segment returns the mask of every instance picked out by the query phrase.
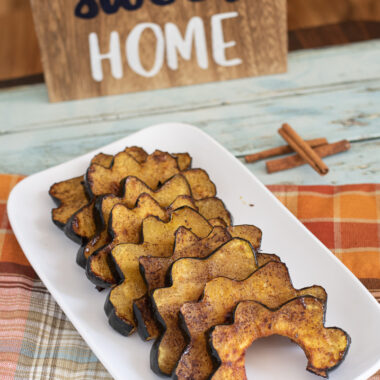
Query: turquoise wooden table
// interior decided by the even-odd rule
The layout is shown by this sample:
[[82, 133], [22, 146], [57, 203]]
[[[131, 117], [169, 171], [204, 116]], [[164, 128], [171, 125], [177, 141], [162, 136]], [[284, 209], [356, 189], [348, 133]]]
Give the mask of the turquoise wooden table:
[[325, 159], [331, 172], [322, 178], [307, 166], [270, 175], [266, 174], [264, 162], [249, 164], [248, 168], [266, 184], [332, 184], [378, 182], [380, 178], [380, 39], [368, 42], [315, 50], [305, 50], [289, 54], [289, 73], [279, 75], [192, 86], [55, 104], [49, 104], [46, 87], [42, 84], [0, 90], [0, 172], [9, 173], [30, 174], [58, 164], [151, 125], [163, 122], [178, 121], [196, 125], [220, 142], [238, 157], [284, 143], [276, 131], [286, 120], [306, 139], [326, 136], [331, 143], [345, 138], [352, 142], [352, 149], [348, 152]]

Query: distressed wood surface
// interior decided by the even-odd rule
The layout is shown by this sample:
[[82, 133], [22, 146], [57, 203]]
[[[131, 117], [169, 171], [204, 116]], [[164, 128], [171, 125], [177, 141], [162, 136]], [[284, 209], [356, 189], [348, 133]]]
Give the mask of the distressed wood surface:
[[266, 175], [263, 162], [247, 165], [264, 183], [330, 184], [378, 182], [380, 177], [380, 76], [379, 68], [380, 56], [380, 40], [368, 42], [324, 49], [295, 52], [289, 55], [289, 70], [288, 74], [200, 85], [55, 104], [49, 104], [45, 86], [41, 85], [13, 88], [0, 91], [0, 172], [29, 174], [60, 163], [153, 124], [169, 121], [179, 121], [193, 124], [203, 129], [237, 156], [282, 144], [276, 130], [286, 120], [307, 139], [324, 136], [332, 142], [345, 138], [354, 141], [351, 151], [325, 159], [331, 170], [323, 179], [311, 169], [304, 167], [270, 175]]
[[0, 0], [0, 81], [8, 80], [14, 78], [33, 75], [41, 73], [42, 69], [37, 39], [34, 29], [29, 0]]
[[[40, 46], [45, 77], [51, 101], [58, 101], [170, 87], [283, 72], [286, 70], [287, 45], [286, 10], [286, 0], [241, 0], [237, 3], [224, 0], [211, 0], [199, 2], [181, 1], [169, 2], [164, 6], [145, 1], [137, 9], [128, 11], [122, 7], [112, 6], [116, 12], [111, 13], [110, 9], [107, 13], [97, 6], [98, 2], [90, 2], [98, 11], [97, 16], [90, 19], [78, 17], [78, 14], [86, 14], [89, 7], [75, 0], [31, 0], [35, 24]], [[193, 51], [189, 59], [178, 58], [177, 67], [170, 64], [170, 41], [175, 42], [175, 31], [179, 30], [182, 36], [187, 34], [189, 20], [196, 21], [195, 27], [197, 31]], [[218, 46], [224, 45], [216, 37], [216, 28], [212, 27], [214, 17], [224, 13], [225, 20], [220, 23], [224, 41], [231, 41], [231, 46], [225, 51], [226, 59], [216, 59]], [[97, 49], [101, 55], [112, 51], [113, 66], [118, 75], [112, 75], [109, 60], [99, 64], [97, 57], [90, 61], [90, 56], [97, 56]], [[147, 22], [154, 23], [158, 30], [153, 34], [151, 27], [145, 31], [140, 38], [136, 35], [137, 27]], [[114, 39], [114, 49], [110, 48], [110, 37], [112, 31]], [[173, 24], [170, 32], [166, 31], [167, 23]], [[94, 39], [90, 49], [89, 39], [90, 33]], [[137, 50], [131, 50], [133, 45], [137, 45]], [[59, 13], [59, 18], [50, 16]], [[153, 70], [158, 62], [158, 71]], [[202, 20], [199, 24], [195, 17]], [[94, 66], [102, 67], [95, 70]], [[162, 44], [157, 43], [162, 38]]]
[[[379, 35], [378, 28], [374, 23], [380, 21], [380, 2], [376, 0], [323, 0], [307, 1], [303, 0], [287, 0], [288, 14], [288, 26], [290, 41], [289, 48], [295, 50], [320, 46], [372, 39]], [[0, 0], [0, 81], [6, 81], [17, 78], [25, 82], [33, 80], [35, 84], [42, 81], [41, 74], [42, 68], [36, 33], [34, 29], [30, 5], [30, 0]], [[20, 79], [23, 77], [32, 75], [32, 78]], [[10, 40], [9, 36], [14, 36]]]

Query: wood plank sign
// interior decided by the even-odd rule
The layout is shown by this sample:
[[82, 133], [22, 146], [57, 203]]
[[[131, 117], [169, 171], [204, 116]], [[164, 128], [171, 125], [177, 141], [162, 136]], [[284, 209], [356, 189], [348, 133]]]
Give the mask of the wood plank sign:
[[286, 0], [53, 0], [32, 0], [34, 19], [41, 50], [45, 77], [51, 102], [178, 86], [284, 72], [286, 68], [287, 49]]

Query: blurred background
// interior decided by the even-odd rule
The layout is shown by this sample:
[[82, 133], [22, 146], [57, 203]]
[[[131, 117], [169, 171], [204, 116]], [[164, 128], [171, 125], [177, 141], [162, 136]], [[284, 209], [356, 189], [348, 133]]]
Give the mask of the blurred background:
[[[380, 0], [288, 0], [288, 16], [289, 50], [295, 50], [342, 44], [377, 38], [380, 38]], [[37, 40], [34, 30], [29, 0], [0, 0], [0, 88], [20, 84], [37, 83], [43, 81], [42, 68]]]

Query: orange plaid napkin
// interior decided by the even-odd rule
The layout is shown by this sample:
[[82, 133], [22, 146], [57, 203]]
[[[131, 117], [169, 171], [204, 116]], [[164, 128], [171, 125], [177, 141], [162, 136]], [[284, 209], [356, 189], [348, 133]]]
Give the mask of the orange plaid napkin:
[[[77, 333], [35, 274], [20, 248], [13, 234], [7, 218], [6, 203], [10, 190], [23, 177], [12, 175], [0, 175], [0, 379], [10, 379], [32, 377], [98, 379], [109, 379], [109, 375]], [[357, 276], [380, 302], [380, 185], [370, 184], [361, 185], [329, 186], [270, 186], [269, 188], [292, 213], [314, 234]], [[370, 379], [380, 380], [380, 372]]]
[[269, 188], [290, 211], [347, 266], [365, 285], [370, 286], [378, 300], [379, 299], [380, 283], [380, 184], [361, 184], [359, 185], [327, 186], [270, 186]]
[[0, 175], [0, 274], [5, 273], [16, 273], [25, 275], [32, 278], [36, 278], [36, 275], [22, 251], [12, 231], [7, 216], [6, 207], [8, 196], [13, 187], [24, 178], [23, 176], [11, 175]]

